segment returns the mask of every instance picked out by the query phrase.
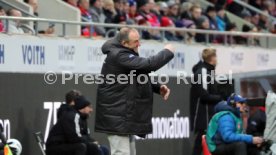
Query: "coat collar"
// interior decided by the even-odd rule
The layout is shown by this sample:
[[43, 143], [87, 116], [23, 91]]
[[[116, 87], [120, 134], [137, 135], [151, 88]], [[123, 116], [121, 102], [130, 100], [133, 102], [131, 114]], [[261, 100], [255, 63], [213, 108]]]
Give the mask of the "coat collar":
[[215, 66], [208, 63], [207, 62], [203, 62], [203, 65], [208, 69], [206, 70], [212, 71], [210, 70], [215, 70]]

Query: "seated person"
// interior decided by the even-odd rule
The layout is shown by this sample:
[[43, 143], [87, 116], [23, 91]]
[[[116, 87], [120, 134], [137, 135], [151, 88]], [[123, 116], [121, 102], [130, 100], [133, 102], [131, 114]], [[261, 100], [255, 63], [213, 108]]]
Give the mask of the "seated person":
[[[86, 100], [87, 99], [82, 96], [78, 96], [75, 100], [75, 109], [80, 109], [80, 120], [81, 134], [84, 139], [85, 139], [87, 146], [87, 155], [98, 155], [96, 154], [105, 155], [109, 155], [109, 150], [106, 146], [100, 145], [99, 144], [97, 141], [90, 136], [90, 130], [88, 127], [88, 123], [87, 121], [93, 110], [90, 105], [90, 102]], [[95, 147], [95, 146], [97, 146], [96, 150]]]
[[81, 92], [77, 90], [71, 90], [65, 94], [65, 104], [62, 104], [58, 110], [57, 117], [58, 119], [61, 118], [61, 117], [64, 112], [73, 110], [73, 111], [75, 110], [73, 106], [75, 105], [75, 104], [74, 100], [79, 96], [81, 95]]
[[77, 96], [74, 100], [74, 105], [71, 106], [74, 108], [69, 108], [61, 113], [57, 123], [51, 130], [48, 138], [46, 144], [46, 154], [49, 155], [65, 154], [68, 155], [102, 155], [102, 148], [90, 137], [87, 123], [87, 119], [92, 111], [90, 104], [91, 103], [82, 96]]
[[[9, 22], [8, 29], [8, 33], [20, 34], [24, 34], [24, 32], [22, 28], [20, 27], [21, 23], [21, 21], [19, 20], [10, 20]], [[18, 17], [22, 17], [22, 13], [18, 10], [14, 9], [11, 9], [7, 11], [7, 15], [9, 16]]]
[[210, 122], [207, 130], [206, 139], [210, 152], [214, 155], [247, 155], [248, 150], [247, 149], [247, 145], [253, 144], [259, 146], [263, 143], [263, 139], [260, 137], [254, 137], [251, 135], [243, 134], [243, 127], [242, 123], [241, 114], [246, 112], [246, 99], [239, 95], [233, 94], [228, 98], [227, 102], [223, 101], [218, 104], [215, 108], [216, 113], [212, 118]]

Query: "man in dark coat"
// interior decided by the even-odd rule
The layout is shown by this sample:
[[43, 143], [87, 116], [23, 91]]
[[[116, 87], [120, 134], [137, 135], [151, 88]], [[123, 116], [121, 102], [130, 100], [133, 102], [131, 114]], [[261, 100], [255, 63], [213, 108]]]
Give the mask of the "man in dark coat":
[[221, 96], [217, 94], [215, 76], [215, 67], [217, 63], [216, 50], [212, 48], [208, 48], [203, 50], [202, 55], [203, 62], [201, 61], [196, 64], [193, 68], [193, 73], [194, 75], [192, 79], [192, 83], [190, 101], [190, 115], [192, 131], [194, 131], [195, 135], [195, 139], [193, 151], [193, 155], [200, 155], [202, 151], [201, 143], [201, 139], [202, 135], [204, 135], [206, 130], [208, 126], [208, 123], [214, 113], [213, 112], [214, 107], [218, 102], [222, 100]]
[[[116, 37], [108, 41], [102, 46], [102, 50], [107, 56], [103, 65], [101, 73], [103, 76], [104, 82], [98, 86], [97, 96], [96, 117], [96, 124], [95, 129], [97, 132], [101, 132], [109, 134], [108, 138], [111, 146], [111, 155], [126, 155], [135, 154], [135, 145], [133, 136], [135, 135], [144, 136], [152, 132], [152, 122], [151, 124], [153, 105], [153, 92], [163, 95], [164, 100], [167, 100], [170, 92], [166, 85], [161, 85], [150, 80], [148, 74], [159, 69], [165, 65], [174, 57], [172, 45], [166, 45], [164, 49], [155, 55], [148, 58], [139, 57], [138, 48], [140, 44], [139, 40], [140, 36], [136, 29], [126, 27], [121, 29]], [[128, 81], [124, 83], [118, 79], [123, 76], [127, 76]], [[129, 148], [131, 144], [133, 147]]]

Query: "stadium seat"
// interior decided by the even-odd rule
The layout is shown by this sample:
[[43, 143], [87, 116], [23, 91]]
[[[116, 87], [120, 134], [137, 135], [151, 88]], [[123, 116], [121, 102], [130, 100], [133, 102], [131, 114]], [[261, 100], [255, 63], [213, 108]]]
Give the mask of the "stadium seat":
[[43, 155], [46, 155], [45, 148], [44, 150], [45, 146], [45, 145], [42, 134], [41, 132], [38, 132], [34, 133], [35, 138], [38, 144]]
[[204, 134], [202, 137], [202, 145], [203, 155], [211, 155], [210, 150], [209, 152], [208, 146], [206, 141], [206, 137]]

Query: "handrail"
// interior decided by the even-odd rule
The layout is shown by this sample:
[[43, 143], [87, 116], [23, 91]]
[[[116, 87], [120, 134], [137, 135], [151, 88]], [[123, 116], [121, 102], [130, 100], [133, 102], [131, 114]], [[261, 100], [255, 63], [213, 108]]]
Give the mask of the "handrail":
[[[126, 26], [130, 27], [135, 28], [139, 30], [143, 30], [147, 29], [150, 30], [169, 31], [174, 31], [189, 32], [193, 32], [202, 34], [213, 35], [222, 35], [235, 36], [264, 37], [268, 37], [275, 38], [276, 36], [276, 35], [269, 33], [257, 33], [239, 32], [221, 31], [207, 30], [193, 29], [179, 28], [169, 27], [171, 28], [161, 27], [139, 26], [140, 25], [138, 25], [128, 25]], [[118, 28], [125, 27], [126, 25], [120, 24], [112, 24], [102, 23], [86, 22], [70, 21], [62, 20], [48, 19], [42, 18], [22, 17], [2, 16], [0, 16], [0, 20], [19, 20], [24, 21], [43, 22], [50, 23], [74, 25], [91, 26], [99, 26], [111, 28]]]
[[259, 9], [252, 6], [240, 0], [234, 0], [234, 2], [247, 8], [251, 10], [267, 17], [271, 20], [276, 21], [276, 18], [270, 15], [265, 13]]

